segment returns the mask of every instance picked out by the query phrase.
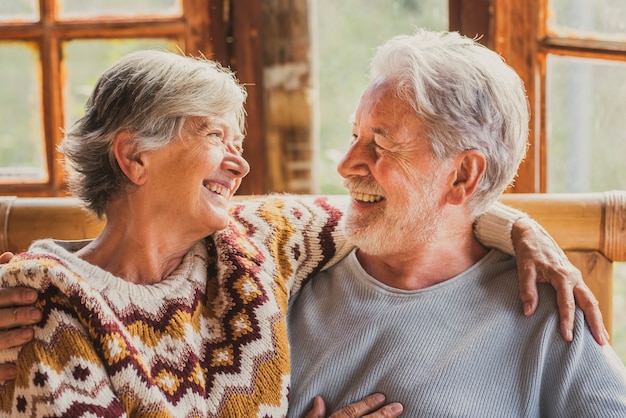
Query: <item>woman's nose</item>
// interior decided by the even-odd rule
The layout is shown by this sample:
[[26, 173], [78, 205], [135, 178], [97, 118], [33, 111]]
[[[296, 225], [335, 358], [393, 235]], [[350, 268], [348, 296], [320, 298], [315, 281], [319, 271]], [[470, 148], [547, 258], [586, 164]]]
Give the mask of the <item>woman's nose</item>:
[[238, 153], [227, 152], [226, 151], [224, 155], [224, 161], [225, 169], [231, 172], [237, 178], [242, 178], [246, 176], [249, 172], [250, 168], [249, 164], [245, 158]]

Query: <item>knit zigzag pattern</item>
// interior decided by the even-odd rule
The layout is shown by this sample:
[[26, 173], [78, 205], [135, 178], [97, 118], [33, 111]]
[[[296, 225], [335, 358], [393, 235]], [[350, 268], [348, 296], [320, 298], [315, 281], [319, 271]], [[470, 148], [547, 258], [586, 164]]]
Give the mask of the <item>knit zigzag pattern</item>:
[[289, 387], [289, 357], [285, 318], [289, 296], [318, 271], [333, 264], [350, 250], [337, 226], [343, 212], [322, 198], [301, 198], [282, 196], [243, 202], [234, 206], [229, 227], [198, 244], [187, 254], [178, 269], [161, 283], [149, 286], [132, 284], [86, 263], [57, 242], [42, 240], [0, 269], [0, 286], [30, 286], [40, 290], [39, 306], [43, 309], [43, 321], [35, 328], [35, 340], [20, 350], [0, 350], [0, 362], [18, 360], [18, 379], [0, 386], [0, 416], [23, 417], [55, 416], [228, 417], [281, 417], [286, 415]]

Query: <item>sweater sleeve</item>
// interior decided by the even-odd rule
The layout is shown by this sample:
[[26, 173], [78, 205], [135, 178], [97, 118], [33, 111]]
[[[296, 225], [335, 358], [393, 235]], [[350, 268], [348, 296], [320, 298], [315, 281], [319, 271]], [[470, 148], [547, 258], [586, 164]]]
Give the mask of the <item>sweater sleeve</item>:
[[490, 207], [488, 211], [477, 219], [474, 225], [474, 232], [477, 238], [484, 246], [497, 249], [510, 255], [515, 255], [515, 251], [512, 240], [511, 233], [513, 224], [519, 219], [528, 215], [516, 209], [510, 207], [498, 202], [496, 202]]
[[286, 286], [288, 292], [292, 294], [300, 288], [301, 284], [323, 269], [328, 268], [347, 255], [354, 246], [347, 242], [342, 228], [343, 214], [348, 201], [348, 196], [335, 196], [331, 197], [281, 194], [239, 201], [231, 212], [238, 229], [265, 255], [262, 259], [264, 263], [271, 259], [275, 265], [275, 279]]
[[57, 303], [51, 298], [40, 304], [44, 312], [44, 318], [39, 326], [35, 327], [35, 338], [23, 347], [17, 360], [18, 372], [16, 379], [0, 386], [0, 417], [45, 416], [81, 416], [86, 415], [120, 417], [126, 416], [125, 408], [113, 389], [108, 374], [97, 352], [85, 331], [76, 318], [68, 312], [67, 307]]

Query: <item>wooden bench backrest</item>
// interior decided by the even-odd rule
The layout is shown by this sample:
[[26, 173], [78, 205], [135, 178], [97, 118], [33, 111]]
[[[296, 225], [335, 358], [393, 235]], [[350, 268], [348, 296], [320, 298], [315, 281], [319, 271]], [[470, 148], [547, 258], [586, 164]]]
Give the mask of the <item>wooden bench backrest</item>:
[[[507, 194], [500, 198], [502, 202], [525, 212], [542, 224], [566, 253], [574, 265], [580, 269], [586, 282], [598, 298], [607, 329], [612, 332], [613, 261], [626, 261], [626, 191], [612, 191], [601, 193], [566, 194]], [[100, 231], [105, 223], [81, 209], [77, 201], [71, 198], [16, 198], [0, 197], [0, 253], [5, 251], [18, 252], [25, 250], [32, 241], [40, 238], [75, 239], [94, 238]]]

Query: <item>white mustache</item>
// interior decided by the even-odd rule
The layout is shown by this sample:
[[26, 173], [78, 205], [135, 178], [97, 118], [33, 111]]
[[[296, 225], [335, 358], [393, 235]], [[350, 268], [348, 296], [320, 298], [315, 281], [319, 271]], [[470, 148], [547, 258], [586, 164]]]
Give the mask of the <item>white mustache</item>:
[[362, 193], [385, 196], [385, 194], [379, 185], [373, 179], [369, 178], [351, 178], [347, 179], [344, 179], [343, 183], [344, 187], [351, 191], [351, 192]]

